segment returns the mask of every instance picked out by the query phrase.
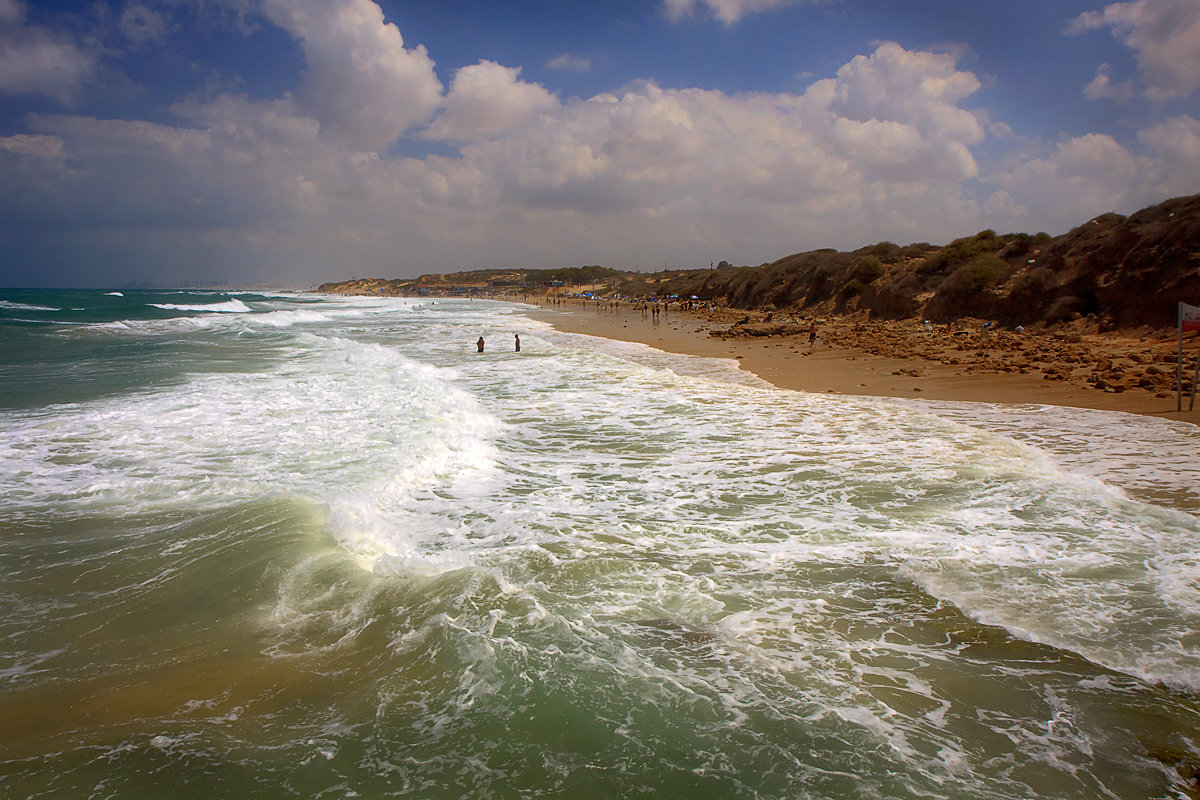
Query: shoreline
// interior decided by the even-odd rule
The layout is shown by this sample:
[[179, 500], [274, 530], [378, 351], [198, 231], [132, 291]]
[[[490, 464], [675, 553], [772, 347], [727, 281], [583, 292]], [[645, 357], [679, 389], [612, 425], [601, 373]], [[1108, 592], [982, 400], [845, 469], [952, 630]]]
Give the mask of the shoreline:
[[[1134, 365], [1155, 356], [1163, 366], [1147, 368], [1174, 377], [1174, 364], [1163, 361], [1164, 343], [1117, 336], [1072, 337], [1072, 347], [1065, 353], [1061, 347], [1054, 354], [1064, 360], [1032, 369], [1013, 365], [1028, 363], [1013, 355], [1012, 349], [1051, 341], [1048, 337], [1024, 333], [1020, 342], [990, 341], [990, 348], [964, 342], [967, 334], [924, 333], [913, 324], [869, 323], [839, 320], [818, 321], [818, 339], [810, 348], [806, 328], [768, 336], [713, 336], [710, 331], [729, 332], [732, 316], [710, 317], [707, 313], [678, 310], [663, 311], [657, 319], [627, 304], [607, 306], [570, 300], [559, 306], [530, 302], [535, 317], [562, 331], [644, 344], [671, 353], [736, 360], [744, 369], [780, 389], [832, 394], [1017, 405], [1034, 404], [1131, 413], [1200, 425], [1200, 406], [1189, 412], [1189, 397], [1185, 391], [1182, 411], [1176, 411], [1175, 391], [1163, 398], [1160, 391], [1133, 387], [1111, 392], [1085, 384], [1082, 375], [1099, 364]], [[925, 357], [912, 354], [924, 345]], [[942, 350], [929, 351], [930, 344], [938, 344]]]

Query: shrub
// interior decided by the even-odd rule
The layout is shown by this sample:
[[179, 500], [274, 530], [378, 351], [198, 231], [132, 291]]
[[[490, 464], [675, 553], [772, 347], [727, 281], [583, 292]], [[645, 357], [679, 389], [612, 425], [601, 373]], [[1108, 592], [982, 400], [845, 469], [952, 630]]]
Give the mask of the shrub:
[[996, 252], [1004, 246], [1004, 242], [996, 235], [995, 231], [989, 229], [979, 232], [975, 236], [957, 239], [939, 251], [927, 261], [924, 271], [944, 271], [971, 261], [981, 255]]
[[849, 273], [849, 278], [860, 282], [864, 285], [869, 284], [876, 280], [883, 275], [885, 271], [883, 266], [877, 258], [873, 256], [866, 256], [856, 263], [851, 269]]
[[865, 252], [869, 256], [873, 256], [885, 260], [894, 260], [901, 249], [897, 244], [885, 240], [870, 246], [859, 252]]
[[977, 256], [968, 263], [961, 266], [946, 279], [941, 288], [942, 292], [947, 294], [968, 295], [993, 287], [1003, 279], [1008, 268], [1004, 261], [993, 253], [984, 253]]
[[1045, 267], [1037, 267], [1024, 273], [1016, 280], [1011, 293], [1014, 296], [1032, 296], [1044, 294], [1059, 284], [1057, 273]]
[[839, 293], [839, 300], [844, 301], [848, 299], [862, 294], [866, 290], [866, 285], [858, 279], [851, 279], [843, 286]]

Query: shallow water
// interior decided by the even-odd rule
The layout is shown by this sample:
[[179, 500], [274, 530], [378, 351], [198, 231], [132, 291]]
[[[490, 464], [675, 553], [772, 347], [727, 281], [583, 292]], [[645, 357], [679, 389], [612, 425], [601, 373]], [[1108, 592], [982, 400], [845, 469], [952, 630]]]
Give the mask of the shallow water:
[[1170, 763], [1195, 749], [1200, 712], [1200, 574], [1194, 429], [1147, 418], [1071, 410], [906, 403], [776, 391], [727, 362], [673, 356], [647, 348], [554, 332], [513, 304], [222, 293], [4, 293], [0, 296], [0, 719], [0, 793], [25, 797], [293, 796], [1146, 798], [1179, 796], [1183, 784]]

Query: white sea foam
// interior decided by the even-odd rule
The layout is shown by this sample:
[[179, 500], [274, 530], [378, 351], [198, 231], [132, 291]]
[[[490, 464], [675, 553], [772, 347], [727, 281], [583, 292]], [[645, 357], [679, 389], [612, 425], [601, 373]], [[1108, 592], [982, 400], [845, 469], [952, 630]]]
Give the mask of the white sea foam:
[[33, 311], [60, 311], [61, 309], [52, 307], [0, 300], [0, 310]]
[[[1086, 662], [1179, 687], [1197, 686], [1200, 577], [1195, 516], [1114, 479], [1103, 458], [1125, 469], [1143, 456], [1102, 440], [1112, 426], [1076, 421], [1070, 435], [1044, 436], [1038, 414], [994, 425], [974, 406], [949, 409], [771, 390], [726, 361], [693, 359], [551, 331], [513, 306], [464, 301], [312, 298], [254, 302], [254, 312], [124, 323], [68, 335], [123, 337], [115, 351], [178, 359], [169, 379], [71, 404], [0, 410], [0, 517], [20, 535], [6, 539], [14, 586], [41, 615], [4, 621], [23, 631], [7, 680], [57, 682], [69, 658], [86, 678], [113, 653], [138, 652], [139, 675], [182, 652], [246, 653], [247, 674], [281, 678], [240, 683], [167, 680], [169, 741], [129, 740], [128, 754], [159, 746], [182, 759], [211, 754], [212, 730], [237, 737], [238, 760], [266, 774], [346, 762], [366, 731], [387, 766], [411, 757], [423, 778], [495, 789], [529, 762], [571, 776], [588, 760], [642, 781], [686, 779], [694, 794], [847, 797], [862, 787], [878, 796], [1143, 797], [1162, 770], [1141, 755], [1141, 729], [1194, 730], [1194, 703]], [[291, 675], [316, 711], [297, 716], [250, 713], [278, 700]], [[420, 793], [419, 783], [379, 782], [374, 758], [352, 780], [375, 794]], [[50, 593], [29, 543], [44, 536], [43, 558], [60, 572]], [[132, 609], [157, 606], [170, 601], [145, 639]], [[226, 576], [242, 558], [256, 559], [241, 577]], [[47, 641], [71, 646], [42, 662]], [[235, 591], [214, 593], [208, 582], [229, 580]], [[98, 748], [103, 759], [124, 758], [126, 750]]]
[[148, 305], [157, 308], [167, 310], [224, 313], [243, 313], [253, 310], [243, 302], [235, 298], [223, 302], [206, 304], [163, 304], [153, 303]]
[[[1102, 437], [1115, 427], [1076, 421], [1051, 438], [1029, 419], [1005, 416], [1002, 426], [976, 408], [918, 408], [893, 402], [784, 392], [764, 387], [726, 362], [696, 360], [555, 333], [509, 306], [340, 298], [312, 309], [284, 309], [237, 317], [152, 323], [235, 331], [285, 327], [293, 354], [268, 370], [198, 376], [179, 387], [63, 408], [9, 414], [0, 430], [0, 495], [7, 506], [91, 509], [196, 507], [275, 494], [301, 495], [325, 507], [329, 531], [362, 566], [384, 573], [433, 576], [468, 568], [502, 579], [519, 598], [562, 622], [580, 614], [614, 625], [658, 617], [720, 631], [746, 656], [785, 670], [832, 612], [827, 604], [853, 589], [824, 574], [845, 565], [868, 566], [1028, 639], [1067, 648], [1105, 666], [1176, 685], [1200, 687], [1200, 650], [1189, 632], [1200, 628], [1200, 588], [1193, 551], [1200, 526], [1189, 514], [1132, 498], [1101, 479], [1115, 474], [1143, 475], [1137, 454]], [[522, 354], [506, 350], [514, 328], [522, 332]], [[482, 358], [472, 351], [478, 334], [491, 343]], [[828, 653], [830, 681], [839, 655]], [[1087, 466], [1114, 463], [1108, 473]]]
[[109, 292], [104, 295], [106, 296], [124, 297], [125, 296], [122, 292], [116, 291], [112, 291], [114, 292]]
[[967, 403], [904, 401], [909, 406], [926, 408], [939, 416], [998, 433], [1035, 446], [1070, 473], [1092, 477], [1151, 498], [1173, 495], [1171, 504], [1189, 509], [1200, 509], [1200, 427], [1188, 423], [1132, 414], [1041, 405], [1002, 405]]
[[[382, 304], [377, 301], [373, 303], [352, 303], [304, 306], [297, 308], [295, 303], [283, 303], [274, 308], [269, 305], [253, 313], [216, 313], [211, 315], [178, 317], [167, 319], [130, 319], [87, 324], [87, 331], [103, 334], [130, 334], [140, 336], [152, 336], [182, 332], [231, 330], [236, 331], [251, 331], [257, 328], [279, 329], [336, 322], [342, 322], [400, 313], [415, 309], [407, 304]], [[231, 307], [228, 312], [241, 311]], [[170, 306], [180, 310], [183, 306]]]
[[442, 529], [417, 530], [407, 506], [423, 493], [437, 489], [444, 495], [469, 496], [476, 490], [457, 488], [460, 481], [486, 481], [492, 456], [488, 442], [497, 422], [438, 371], [381, 346], [307, 337], [313, 355], [282, 363], [277, 370], [247, 375], [206, 376], [169, 391], [60, 409], [49, 418], [40, 413], [15, 417], [0, 435], [0, 482], [11, 500], [35, 505], [62, 503], [83, 508], [138, 507], [185, 507], [249, 499], [264, 494], [302, 494], [327, 505], [338, 536], [368, 564], [381, 557], [418, 559], [431, 554]]
[[299, 324], [328, 322], [347, 315], [343, 313], [304, 310], [290, 311], [278, 310], [257, 315], [243, 321], [247, 324], [281, 328], [290, 327]]

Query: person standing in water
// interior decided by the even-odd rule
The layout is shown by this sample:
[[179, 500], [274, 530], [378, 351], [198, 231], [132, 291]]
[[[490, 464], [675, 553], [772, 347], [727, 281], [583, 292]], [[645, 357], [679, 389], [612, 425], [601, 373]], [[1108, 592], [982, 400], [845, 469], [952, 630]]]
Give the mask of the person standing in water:
[[484, 352], [485, 342], [484, 338], [481, 336], [477, 341], [477, 352], [482, 353]]
[[521, 345], [520, 341], [519, 334], [514, 334], [515, 348], [515, 352], [521, 352]]

